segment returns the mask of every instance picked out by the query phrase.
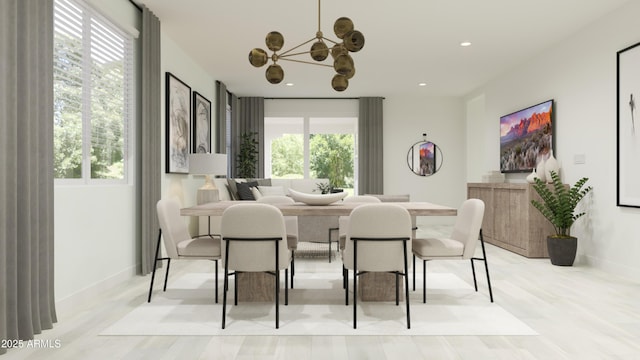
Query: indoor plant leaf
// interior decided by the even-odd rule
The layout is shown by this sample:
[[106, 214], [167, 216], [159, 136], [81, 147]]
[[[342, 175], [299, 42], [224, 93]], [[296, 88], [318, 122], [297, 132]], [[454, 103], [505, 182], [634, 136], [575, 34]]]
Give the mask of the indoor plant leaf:
[[559, 174], [552, 170], [551, 175], [552, 182], [549, 186], [538, 178], [535, 178], [534, 188], [543, 201], [531, 200], [532, 205], [541, 212], [543, 216], [553, 224], [557, 237], [570, 237], [570, 229], [574, 222], [585, 214], [585, 212], [575, 213], [576, 205], [593, 189], [590, 186], [584, 187], [589, 178], [584, 177], [579, 180], [571, 187], [567, 187], [562, 183]]

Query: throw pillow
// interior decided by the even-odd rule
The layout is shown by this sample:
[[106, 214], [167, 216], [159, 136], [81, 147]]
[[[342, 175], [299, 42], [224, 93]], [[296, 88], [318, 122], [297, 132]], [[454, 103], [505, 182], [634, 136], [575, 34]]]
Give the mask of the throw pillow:
[[231, 198], [231, 200], [239, 200], [237, 185], [235, 184], [239, 183], [232, 178], [228, 178], [227, 180], [229, 189], [229, 193]]
[[284, 188], [281, 186], [260, 186], [259, 184], [258, 189], [263, 196], [285, 196]]
[[251, 181], [253, 182], [244, 182], [236, 183], [236, 188], [237, 186], [239, 200], [255, 200], [255, 198], [251, 190], [251, 187], [257, 187], [258, 185], [259, 184], [255, 181]]
[[263, 195], [260, 192], [258, 188], [259, 187], [251, 187], [250, 189], [252, 193], [255, 200], [256, 200], [260, 199]]

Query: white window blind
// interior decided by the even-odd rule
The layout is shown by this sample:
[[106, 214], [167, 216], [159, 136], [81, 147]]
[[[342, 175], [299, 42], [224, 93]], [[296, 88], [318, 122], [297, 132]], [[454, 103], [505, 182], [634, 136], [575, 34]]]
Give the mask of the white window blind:
[[118, 28], [82, 1], [74, 0], [55, 0], [54, 11], [54, 164], [56, 178], [69, 179], [82, 179], [86, 182], [93, 181], [125, 182], [127, 178], [128, 160], [128, 130], [133, 114], [133, 41], [131, 36]]

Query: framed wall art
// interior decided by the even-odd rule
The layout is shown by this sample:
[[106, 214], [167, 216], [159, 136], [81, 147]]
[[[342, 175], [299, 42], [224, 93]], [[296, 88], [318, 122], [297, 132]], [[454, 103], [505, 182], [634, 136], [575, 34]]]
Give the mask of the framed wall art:
[[211, 153], [211, 102], [195, 91], [193, 93], [193, 112], [194, 116], [193, 121], [193, 153]]
[[554, 147], [554, 126], [555, 122], [554, 105], [555, 100], [551, 99], [500, 117], [500, 169], [502, 173], [531, 172], [540, 161], [545, 161], [550, 157], [551, 151]]
[[636, 124], [638, 100], [640, 96], [640, 52], [640, 42], [617, 52], [617, 206], [640, 207], [640, 165], [637, 161], [640, 157], [640, 124]]
[[191, 148], [190, 143], [191, 93], [191, 88], [185, 83], [169, 72], [166, 72], [166, 97], [165, 101], [166, 109], [166, 173], [189, 173], [188, 157]]

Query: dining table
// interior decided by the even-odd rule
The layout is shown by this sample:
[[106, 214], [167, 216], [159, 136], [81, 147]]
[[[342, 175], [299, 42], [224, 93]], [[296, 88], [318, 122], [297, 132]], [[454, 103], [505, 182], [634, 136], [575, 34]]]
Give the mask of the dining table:
[[[364, 301], [389, 301], [395, 299], [395, 275], [386, 273], [367, 273], [359, 277], [359, 298]], [[280, 204], [272, 204], [281, 210], [284, 216], [349, 216], [351, 211], [363, 203], [338, 201], [327, 205], [311, 205], [300, 202]], [[242, 273], [239, 282], [238, 294], [239, 300], [260, 302], [273, 300], [272, 283], [272, 278], [256, 273]], [[393, 202], [407, 209], [412, 218], [423, 216], [457, 216], [457, 208], [426, 202], [409, 201], [411, 202]], [[228, 207], [239, 203], [243, 203], [247, 201], [219, 201], [182, 208], [179, 213], [183, 216], [221, 216]]]
[[[301, 202], [280, 204], [272, 204], [280, 209], [283, 215], [288, 216], [348, 216], [354, 208], [363, 204], [355, 202], [343, 202], [339, 201], [328, 205], [309, 205]], [[455, 216], [457, 213], [457, 209], [428, 202], [393, 202], [407, 209], [411, 216]], [[235, 204], [242, 203], [246, 201], [220, 201], [182, 208], [181, 215], [186, 216], [221, 216], [225, 209]]]

